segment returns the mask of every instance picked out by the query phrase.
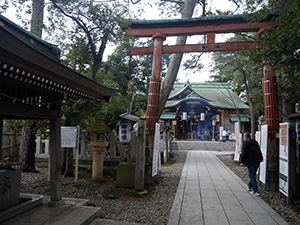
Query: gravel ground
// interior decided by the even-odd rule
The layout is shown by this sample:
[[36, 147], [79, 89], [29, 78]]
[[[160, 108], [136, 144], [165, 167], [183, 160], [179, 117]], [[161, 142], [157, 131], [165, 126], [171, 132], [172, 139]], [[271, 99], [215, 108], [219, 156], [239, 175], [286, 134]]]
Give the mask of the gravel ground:
[[[259, 182], [259, 189], [261, 194], [261, 198], [269, 205], [282, 217], [290, 224], [293, 225], [300, 225], [300, 202], [297, 202], [297, 204], [291, 205], [287, 205], [286, 202], [286, 198], [282, 195], [280, 196], [279, 192], [276, 192], [264, 190], [264, 186], [263, 184]], [[231, 159], [231, 155], [221, 155], [217, 157], [228, 167], [247, 184], [249, 182], [248, 173], [247, 167], [244, 167], [240, 166]]]
[[[141, 197], [131, 197], [126, 194], [129, 189], [119, 188], [115, 188], [115, 178], [106, 177], [104, 182], [95, 182], [91, 180], [92, 174], [89, 172], [80, 172], [78, 183], [82, 185], [74, 186], [74, 177], [64, 177], [62, 180], [62, 189], [63, 197], [81, 198], [90, 200], [87, 205], [101, 207], [101, 213], [100, 218], [104, 219], [120, 221], [126, 221], [131, 223], [152, 224], [166, 224], [168, 220], [170, 211], [177, 189], [178, 184], [180, 179], [186, 156], [187, 151], [177, 151], [175, 154], [175, 163], [171, 166], [162, 166], [161, 176], [155, 180], [153, 185], [146, 186], [147, 194]], [[47, 179], [47, 169], [43, 168], [37, 168], [38, 173], [22, 173], [21, 188], [21, 192], [26, 193], [31, 193], [49, 195], [50, 188]]]
[[[79, 185], [74, 185], [74, 177], [64, 177], [62, 181], [62, 192], [64, 197], [81, 198], [90, 200], [87, 205], [101, 207], [101, 213], [100, 218], [109, 220], [122, 221], [126, 221], [131, 223], [148, 224], [166, 224], [168, 219], [173, 200], [175, 196], [186, 156], [187, 151], [176, 151], [173, 165], [169, 166], [163, 166], [160, 178], [156, 179], [153, 185], [146, 186], [147, 194], [139, 198], [128, 196], [128, 189], [120, 188], [115, 188], [115, 178], [111, 177], [106, 177], [102, 183], [91, 181], [92, 176], [90, 172], [79, 172]], [[300, 204], [292, 206], [287, 205], [284, 198], [277, 193], [279, 192], [265, 191], [263, 186], [260, 184], [261, 197], [279, 214], [289, 223], [295, 225], [300, 225]], [[50, 190], [47, 178], [47, 169], [43, 168], [37, 168], [38, 173], [22, 173], [21, 192], [48, 195]], [[239, 166], [231, 160], [231, 155], [223, 155], [218, 157], [235, 173], [246, 183], [248, 183], [248, 175], [247, 168]]]

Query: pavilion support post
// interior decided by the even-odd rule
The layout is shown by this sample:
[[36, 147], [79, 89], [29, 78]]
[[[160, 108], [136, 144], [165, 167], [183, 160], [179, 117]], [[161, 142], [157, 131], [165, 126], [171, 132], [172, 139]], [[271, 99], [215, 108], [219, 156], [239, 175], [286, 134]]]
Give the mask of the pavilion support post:
[[[50, 200], [47, 205], [54, 207], [62, 205], [64, 203], [62, 199], [62, 184], [61, 163], [61, 120], [59, 115], [55, 119], [51, 119], [50, 122], [50, 138], [49, 142], [50, 152]], [[55, 110], [60, 110], [60, 104], [56, 104], [55, 108], [57, 109]]]
[[3, 118], [0, 118], [0, 162], [4, 161], [3, 160], [2, 144], [3, 136]]
[[266, 123], [268, 126], [268, 133], [267, 156], [267, 161], [266, 188], [274, 191], [278, 190], [279, 186], [279, 141], [278, 137], [279, 127], [279, 120], [278, 99], [278, 95], [276, 81], [275, 72], [271, 70], [271, 66], [264, 66], [264, 77], [263, 81], [264, 85], [264, 97], [265, 119]]
[[153, 153], [153, 148], [155, 129], [155, 124], [158, 120], [158, 115], [159, 103], [160, 93], [161, 81], [160, 76], [162, 65], [162, 52], [163, 42], [166, 38], [167, 37], [163, 34], [159, 33], [153, 35], [154, 43], [153, 61], [152, 70], [152, 77], [150, 80], [149, 92], [148, 94], [147, 115], [146, 126], [148, 130], [148, 132], [146, 144], [146, 155], [152, 157]]

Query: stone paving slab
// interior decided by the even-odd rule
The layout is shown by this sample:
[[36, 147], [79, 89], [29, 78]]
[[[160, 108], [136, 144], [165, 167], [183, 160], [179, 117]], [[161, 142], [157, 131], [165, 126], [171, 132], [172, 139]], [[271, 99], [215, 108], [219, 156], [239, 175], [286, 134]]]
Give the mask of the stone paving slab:
[[89, 201], [85, 199], [63, 198], [64, 204], [60, 206], [56, 207], [48, 207], [48, 200], [49, 196], [43, 196], [43, 204], [24, 212], [14, 217], [9, 219], [2, 222], [1, 225], [20, 225], [24, 224], [33, 225], [45, 225], [49, 224], [54, 225], [70, 225], [68, 224], [77, 225], [86, 225], [91, 223], [98, 215], [100, 211], [100, 207], [95, 207], [83, 206]]
[[272, 225], [287, 225], [288, 223], [282, 218], [268, 205], [258, 196], [253, 195], [247, 191], [247, 185], [218, 159], [215, 155], [222, 154], [228, 154], [228, 152], [211, 151], [201, 151], [189, 151], [186, 160], [177, 192], [172, 207], [168, 223], [170, 225], [187, 224], [192, 225], [211, 224], [215, 225], [220, 224], [241, 225], [245, 224], [250, 225]]

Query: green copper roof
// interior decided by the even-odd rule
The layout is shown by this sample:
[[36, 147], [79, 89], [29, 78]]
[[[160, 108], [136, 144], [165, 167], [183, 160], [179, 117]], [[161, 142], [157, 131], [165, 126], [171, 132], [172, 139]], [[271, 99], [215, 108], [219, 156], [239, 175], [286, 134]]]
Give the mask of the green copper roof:
[[165, 120], [169, 120], [167, 119], [171, 120], [174, 120], [176, 117], [176, 112], [164, 112], [166, 113], [162, 113], [160, 117], [160, 119]]
[[245, 21], [246, 16], [249, 17], [251, 16], [247, 15], [239, 14], [234, 15], [230, 14], [232, 15], [227, 15], [211, 16], [203, 17], [191, 18], [187, 18], [169, 19], [164, 19], [146, 20], [132, 20], [132, 24], [142, 24], [149, 23], [147, 24], [156, 23], [162, 23], [179, 22], [195, 22], [202, 21], [221, 20], [230, 20], [234, 19], [243, 20], [244, 23]]
[[[240, 116], [241, 122], [250, 122], [250, 115], [248, 114], [241, 114]], [[238, 115], [236, 115], [230, 114], [230, 121], [233, 122], [238, 122]]]
[[0, 14], [0, 26], [7, 31], [13, 35], [18, 38], [23, 42], [39, 51], [40, 52], [58, 61], [60, 60], [60, 54], [61, 50], [55, 45], [48, 42], [44, 40], [39, 37], [16, 24]]
[[[201, 26], [210, 25], [233, 23], [243, 23], [248, 22], [249, 19], [253, 17], [253, 14], [239, 14], [231, 15], [233, 14], [229, 15], [209, 16], [206, 17], [188, 18], [167, 19], [149, 20], [132, 20], [132, 23], [128, 26], [134, 29], [138, 29], [157, 28], [161, 28], [166, 26], [169, 27], [176, 27], [180, 26], [189, 27], [201, 25]], [[261, 22], [266, 21], [270, 21], [276, 15], [272, 14], [269, 14], [265, 19], [261, 20]]]
[[[232, 91], [232, 85], [228, 83], [216, 83], [212, 82], [200, 83], [192, 83], [186, 82], [188, 83], [177, 83], [173, 85], [173, 90], [170, 94], [167, 102], [165, 108], [172, 108], [178, 106], [184, 102], [192, 100], [194, 101], [196, 100], [200, 101], [204, 103], [210, 107], [221, 109], [247, 109], [250, 107], [243, 103], [240, 99], [236, 92]], [[191, 95], [192, 93], [196, 93], [195, 95]]]

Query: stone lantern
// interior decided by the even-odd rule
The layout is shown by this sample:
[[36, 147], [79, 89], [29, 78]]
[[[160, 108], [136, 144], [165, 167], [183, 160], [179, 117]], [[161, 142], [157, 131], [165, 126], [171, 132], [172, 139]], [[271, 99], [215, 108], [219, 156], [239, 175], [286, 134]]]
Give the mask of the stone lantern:
[[105, 151], [107, 146], [108, 146], [108, 143], [105, 138], [105, 134], [111, 132], [111, 129], [105, 124], [104, 119], [103, 117], [98, 117], [93, 125], [88, 128], [88, 132], [92, 133], [92, 137], [93, 141], [90, 142], [90, 146], [92, 147], [93, 153], [93, 162], [92, 179], [94, 180], [98, 180], [98, 181], [103, 179], [104, 156]]

